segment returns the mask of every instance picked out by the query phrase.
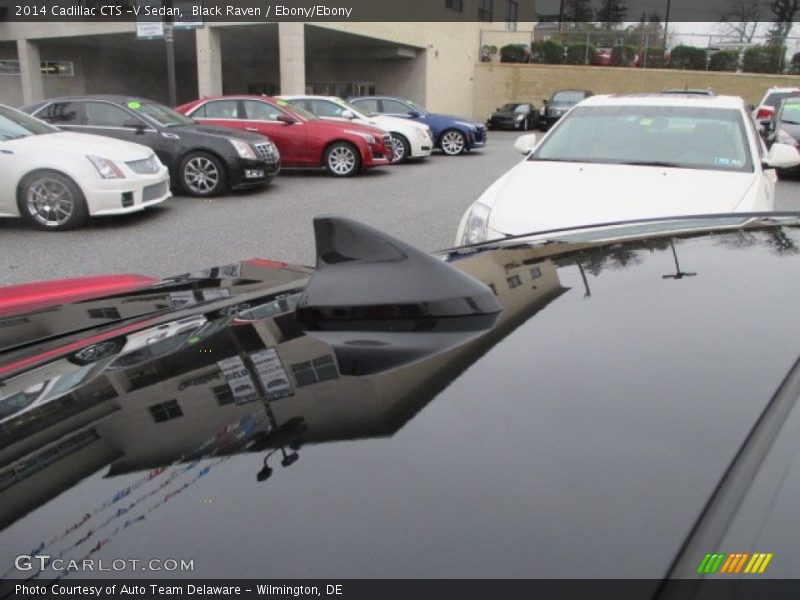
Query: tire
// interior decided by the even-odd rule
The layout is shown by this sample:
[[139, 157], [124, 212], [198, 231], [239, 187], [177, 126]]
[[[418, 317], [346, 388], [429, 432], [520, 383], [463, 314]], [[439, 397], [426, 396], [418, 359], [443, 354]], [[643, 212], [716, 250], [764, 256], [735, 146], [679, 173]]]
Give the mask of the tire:
[[444, 131], [439, 142], [439, 146], [446, 155], [453, 156], [461, 154], [465, 152], [467, 148], [466, 139], [463, 133], [455, 129], [449, 129]]
[[348, 142], [335, 142], [325, 151], [324, 160], [324, 168], [332, 175], [338, 177], [348, 177], [353, 175], [359, 171], [361, 167], [361, 161], [357, 148]]
[[50, 231], [68, 230], [83, 225], [88, 221], [89, 213], [84, 194], [76, 183], [64, 174], [50, 170], [42, 170], [25, 175], [18, 188], [18, 206], [23, 219], [35, 227]]
[[392, 164], [398, 164], [407, 161], [410, 157], [411, 151], [410, 144], [405, 136], [399, 133], [391, 132], [393, 157]]
[[69, 362], [83, 366], [91, 364], [115, 355], [121, 351], [125, 343], [120, 339], [111, 339], [95, 343], [82, 349], [77, 351], [68, 357]]
[[179, 184], [182, 191], [189, 195], [197, 197], [208, 197], [218, 195], [227, 189], [225, 168], [220, 159], [209, 153], [197, 151], [190, 153], [184, 157], [180, 164], [179, 171]]

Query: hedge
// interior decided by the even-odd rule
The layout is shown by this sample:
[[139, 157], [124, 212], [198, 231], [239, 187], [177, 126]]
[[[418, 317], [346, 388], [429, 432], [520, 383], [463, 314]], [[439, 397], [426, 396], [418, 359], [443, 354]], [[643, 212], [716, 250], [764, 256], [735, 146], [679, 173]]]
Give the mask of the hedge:
[[510, 44], [500, 48], [500, 52], [501, 62], [506, 63], [518, 63], [527, 62], [528, 58], [529, 58], [526, 45], [522, 44]]
[[743, 71], [757, 73], [778, 73], [780, 69], [781, 56], [785, 49], [781, 46], [773, 45], [752, 46], [745, 50], [742, 61], [742, 67]]
[[636, 48], [632, 46], [618, 45], [611, 48], [611, 64], [614, 66], [629, 66], [636, 56]]
[[679, 45], [672, 50], [671, 55], [671, 67], [675, 69], [702, 70], [706, 70], [706, 49], [683, 45]]
[[584, 44], [575, 44], [569, 46], [567, 49], [567, 54], [565, 60], [566, 64], [577, 65], [591, 64], [595, 58], [596, 50], [595, 46]]
[[531, 46], [532, 56], [531, 61], [546, 64], [561, 64], [563, 61], [565, 48], [561, 43], [553, 40], [534, 41]]
[[710, 57], [708, 64], [708, 69], [711, 71], [724, 71], [733, 72], [737, 71], [739, 60], [739, 52], [735, 50], [718, 51]]

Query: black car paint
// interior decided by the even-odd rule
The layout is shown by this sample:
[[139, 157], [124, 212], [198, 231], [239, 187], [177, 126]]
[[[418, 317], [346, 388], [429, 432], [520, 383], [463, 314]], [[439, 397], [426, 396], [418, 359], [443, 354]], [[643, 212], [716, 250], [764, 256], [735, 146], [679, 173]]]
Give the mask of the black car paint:
[[[490, 129], [509, 129], [534, 130], [538, 126], [539, 114], [538, 110], [533, 104], [521, 103], [514, 103], [518, 105], [522, 104], [529, 108], [527, 112], [521, 113], [514, 110], [510, 111], [506, 111], [500, 110], [500, 106], [497, 111], [492, 113], [487, 121], [487, 127]], [[525, 116], [524, 121], [519, 121], [518, 118], [521, 114]]]
[[[42, 112], [50, 106], [61, 103], [76, 103], [78, 111], [74, 118], [79, 122], [70, 124], [46, 121], [64, 130], [107, 136], [144, 145], [151, 148], [169, 171], [174, 186], [180, 179], [179, 170], [183, 159], [191, 153], [199, 151], [209, 153], [222, 160], [226, 172], [227, 186], [232, 189], [245, 189], [262, 186], [268, 183], [280, 171], [280, 159], [269, 161], [263, 158], [247, 159], [240, 157], [230, 142], [231, 138], [239, 139], [253, 145], [269, 141], [266, 137], [254, 133], [196, 124], [165, 127], [145, 114], [138, 113], [128, 107], [130, 103], [154, 102], [134, 97], [97, 95], [56, 98], [21, 108], [21, 110], [39, 118], [43, 117]], [[104, 127], [87, 125], [83, 107], [85, 102], [103, 102], [111, 104], [128, 113], [134, 121], [128, 127]], [[248, 170], [264, 170], [264, 178], [246, 178], [244, 172]], [[144, 123], [144, 127], [133, 126], [133, 123]]]
[[[0, 425], [1, 473], [26, 464], [61, 437], [93, 430], [98, 439], [38, 471], [25, 471], [27, 482], [0, 478], [0, 565], [44, 543], [43, 553], [69, 548], [67, 556], [81, 556], [105, 539], [92, 558], [168, 556], [195, 560], [194, 577], [576, 577], [631, 577], [657, 579], [664, 577], [730, 464], [798, 355], [800, 226], [766, 224], [688, 233], [643, 233], [633, 238], [594, 243], [527, 245], [521, 241], [448, 254], [450, 263], [493, 286], [504, 311], [491, 331], [467, 344], [370, 377], [347, 377], [331, 366], [332, 348], [300, 330], [291, 311], [258, 321], [236, 322], [236, 306], [251, 308], [304, 287], [312, 270], [298, 267], [267, 269], [243, 263], [226, 277], [184, 276], [136, 293], [78, 303], [2, 321], [0, 348], [20, 328], [41, 340], [0, 354], [0, 365], [118, 326], [117, 322], [94, 323], [79, 315], [96, 306], [117, 305], [123, 322], [176, 319], [195, 313], [228, 325], [148, 365], [96, 376], [58, 401]], [[226, 384], [218, 361], [243, 356], [254, 383], [259, 386], [252, 355], [274, 347], [294, 387], [291, 397], [260, 401], [239, 405], [215, 400], [216, 389]], [[776, 575], [795, 576], [799, 537], [791, 526], [775, 537], [756, 540], [760, 549], [782, 545], [770, 568]], [[728, 530], [743, 551], [754, 541], [740, 532], [753, 514], [745, 501]], [[176, 398], [185, 416], [155, 423], [148, 407]], [[796, 506], [797, 472], [776, 483], [787, 508]], [[177, 311], [170, 309], [169, 294], [191, 289], [199, 302]], [[226, 289], [230, 296], [202, 302], [202, 289]], [[0, 375], [7, 391], [15, 375]]]
[[593, 92], [586, 90], [558, 90], [552, 94], [550, 98], [544, 101], [544, 114], [540, 114], [539, 125], [542, 130], [546, 130], [553, 126], [568, 110], [577, 104], [581, 100], [559, 101], [555, 100], [557, 95], [564, 92], [579, 92], [583, 94], [582, 100], [593, 95]]

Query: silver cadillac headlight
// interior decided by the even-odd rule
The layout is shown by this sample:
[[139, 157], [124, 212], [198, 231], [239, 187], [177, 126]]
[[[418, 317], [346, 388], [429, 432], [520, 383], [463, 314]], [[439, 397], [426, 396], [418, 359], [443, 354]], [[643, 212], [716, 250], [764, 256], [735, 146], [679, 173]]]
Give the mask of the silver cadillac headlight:
[[462, 245], [476, 244], [485, 241], [488, 237], [488, 224], [491, 211], [490, 207], [477, 201], [472, 207], [466, 221], [461, 241]]

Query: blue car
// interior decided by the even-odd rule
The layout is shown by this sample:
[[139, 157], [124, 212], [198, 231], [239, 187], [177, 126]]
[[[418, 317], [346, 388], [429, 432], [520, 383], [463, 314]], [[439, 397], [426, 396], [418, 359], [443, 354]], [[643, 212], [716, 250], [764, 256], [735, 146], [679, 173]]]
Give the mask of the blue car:
[[427, 111], [410, 101], [402, 98], [389, 96], [363, 96], [348, 99], [353, 104], [368, 114], [378, 114], [417, 120], [431, 127], [436, 146], [448, 155], [457, 155], [475, 148], [483, 147], [486, 143], [487, 135], [486, 126], [471, 119], [433, 113]]

